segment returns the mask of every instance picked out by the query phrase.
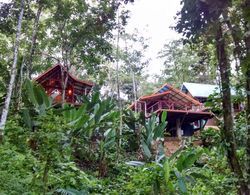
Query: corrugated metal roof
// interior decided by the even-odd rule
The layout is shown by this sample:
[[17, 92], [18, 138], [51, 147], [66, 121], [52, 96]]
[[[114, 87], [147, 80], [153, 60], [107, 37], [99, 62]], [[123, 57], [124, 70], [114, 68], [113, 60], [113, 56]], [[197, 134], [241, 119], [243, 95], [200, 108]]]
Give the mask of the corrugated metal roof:
[[[215, 92], [219, 93], [220, 92], [219, 87], [218, 85], [205, 84], [195, 83], [190, 83], [184, 82], [181, 88], [181, 91], [183, 91], [183, 88], [186, 87], [186, 88], [190, 93], [193, 97], [207, 97]], [[235, 92], [235, 90], [231, 89], [231, 94], [233, 95], [237, 94]]]
[[184, 82], [181, 88], [182, 92], [184, 87], [186, 87], [186, 88], [190, 93], [193, 97], [207, 97], [211, 94], [215, 92], [219, 92], [219, 88], [218, 85], [203, 84], [197, 83], [188, 83]]
[[166, 85], [164, 86], [159, 90], [155, 93], [161, 93], [165, 92], [169, 90], [169, 87]]

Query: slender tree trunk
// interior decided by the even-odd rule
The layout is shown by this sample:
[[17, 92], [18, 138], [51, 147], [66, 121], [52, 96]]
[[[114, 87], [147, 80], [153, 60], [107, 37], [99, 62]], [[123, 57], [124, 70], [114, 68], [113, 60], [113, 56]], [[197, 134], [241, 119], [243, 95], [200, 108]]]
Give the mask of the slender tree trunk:
[[[234, 24], [234, 28], [232, 25], [228, 16], [227, 10], [223, 15], [226, 21], [228, 27], [231, 32], [235, 47], [234, 51], [234, 55], [238, 58], [239, 62], [239, 66], [238, 68], [236, 67], [237, 74], [240, 66], [242, 69], [245, 75], [246, 79], [246, 86], [247, 104], [246, 108], [247, 126], [247, 154], [246, 173], [250, 173], [250, 121], [250, 61], [249, 63], [250, 55], [250, 33], [249, 35], [250, 29], [250, 21], [244, 21], [246, 22], [245, 27], [245, 32], [249, 32], [245, 34], [245, 38], [244, 38], [246, 50], [246, 55], [245, 59], [243, 54], [244, 50], [241, 45], [241, 40], [239, 36], [238, 35], [240, 30], [241, 30], [238, 24]], [[243, 11], [248, 12], [249, 9], [250, 11], [250, 0], [246, 0], [245, 2], [245, 6], [243, 6]], [[248, 185], [250, 185], [250, 174], [248, 174]], [[250, 191], [250, 186], [248, 186], [248, 190]]]
[[28, 78], [32, 79], [31, 78], [32, 70], [33, 57], [35, 52], [37, 36], [38, 29], [40, 18], [42, 11], [43, 7], [42, 0], [40, 0], [38, 3], [38, 8], [35, 19], [33, 26], [33, 30], [31, 40], [31, 45], [30, 49], [29, 56], [27, 63], [27, 74]]
[[23, 58], [20, 68], [19, 79], [19, 83], [17, 83], [18, 88], [17, 91], [17, 101], [16, 106], [17, 104], [16, 109], [19, 110], [20, 108], [20, 107], [22, 99], [22, 92], [23, 76], [23, 71], [24, 67], [25, 59]]
[[137, 90], [136, 81], [135, 74], [132, 67], [131, 66], [132, 71], [131, 69], [132, 74], [131, 72], [132, 76], [133, 88], [134, 97], [134, 101], [138, 100], [137, 99]]
[[17, 65], [18, 53], [20, 38], [22, 22], [23, 17], [25, 0], [21, 0], [20, 14], [19, 15], [17, 27], [16, 38], [14, 50], [13, 64], [12, 64], [10, 81], [8, 87], [7, 91], [7, 95], [5, 101], [4, 107], [2, 113], [0, 123], [0, 142], [2, 142], [3, 141], [4, 131], [5, 126], [9, 109], [12, 93], [14, 86], [17, 70]]
[[[247, 164], [246, 173], [248, 173], [247, 179], [248, 183], [248, 187], [249, 193], [250, 195], [250, 69], [248, 66], [248, 70], [246, 72], [246, 84], [247, 100], [247, 108], [246, 112], [247, 116]], [[249, 46], [248, 52], [248, 56], [250, 56], [250, 48]], [[250, 64], [247, 65], [250, 66]]]
[[231, 101], [230, 80], [230, 65], [228, 60], [227, 53], [225, 47], [225, 40], [223, 34], [221, 23], [218, 22], [217, 32], [216, 37], [216, 44], [217, 56], [219, 67], [221, 79], [222, 89], [222, 94], [223, 112], [224, 126], [222, 130], [226, 144], [227, 153], [227, 157], [231, 168], [232, 170], [238, 178], [240, 182], [238, 182], [240, 187], [239, 192], [241, 194], [246, 194], [247, 192], [247, 186], [244, 180], [243, 174], [242, 170], [240, 166], [239, 160], [236, 153], [236, 143], [235, 136], [233, 130], [233, 121]]
[[247, 164], [248, 182], [248, 188], [250, 192], [250, 21], [249, 16], [250, 4], [250, 0], [246, 0], [245, 3], [244, 9], [244, 13], [246, 21], [245, 28], [246, 29], [245, 36], [246, 53], [246, 57], [244, 60], [243, 68], [245, 69], [246, 81], [246, 85], [247, 103], [246, 109], [247, 121]]
[[117, 92], [118, 104], [120, 115], [119, 129], [118, 136], [119, 137], [118, 142], [118, 149], [117, 153], [118, 155], [120, 150], [121, 144], [122, 128], [123, 123], [122, 116], [122, 104], [120, 94], [120, 87], [119, 70], [119, 47], [120, 35], [120, 31], [119, 14], [119, 10], [117, 10], [117, 19], [118, 29], [117, 34], [116, 57], [116, 76]]
[[[37, 36], [38, 27], [43, 6], [42, 4], [42, 0], [40, 0], [38, 3], [38, 8], [33, 26], [33, 30], [32, 33], [30, 50], [27, 56], [27, 58], [26, 60], [24, 55], [23, 60], [20, 69], [20, 75], [18, 87], [17, 92], [17, 110], [19, 110], [22, 99], [22, 87], [24, 79], [23, 78], [24, 75], [28, 78], [31, 79], [32, 70], [32, 66], [33, 56], [35, 51]], [[26, 65], [26, 74], [24, 74], [24, 70], [24, 69]]]
[[225, 9], [223, 13], [223, 17], [226, 23], [229, 30], [230, 30], [231, 34], [234, 44], [234, 50], [233, 52], [236, 63], [236, 71], [238, 76], [239, 76], [240, 66], [242, 58], [243, 48], [241, 46], [241, 39], [239, 35], [241, 30], [239, 25], [237, 24], [232, 25], [231, 22], [231, 21], [228, 15], [228, 9]]
[[[126, 65], [130, 67], [130, 71], [132, 79], [133, 93], [133, 101], [136, 102], [137, 98], [137, 91], [136, 82], [135, 73], [134, 71], [135, 65], [132, 64], [128, 59], [128, 54], [127, 41], [125, 36], [125, 48], [127, 57], [126, 61]], [[136, 110], [136, 103], [135, 105], [135, 112]]]

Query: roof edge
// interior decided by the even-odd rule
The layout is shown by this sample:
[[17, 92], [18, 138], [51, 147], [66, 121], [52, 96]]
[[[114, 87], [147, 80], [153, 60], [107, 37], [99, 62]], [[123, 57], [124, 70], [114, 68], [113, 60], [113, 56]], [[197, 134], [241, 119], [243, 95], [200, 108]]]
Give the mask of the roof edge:
[[36, 78], [33, 80], [37, 81], [43, 76], [47, 74], [58, 67], [59, 67], [64, 70], [64, 71], [68, 73], [69, 77], [75, 81], [83, 84], [88, 85], [92, 87], [96, 84], [95, 83], [90, 81], [82, 80], [79, 79], [74, 76], [69, 72], [60, 64], [55, 64], [55, 65], [48, 69], [43, 73], [41, 74]]

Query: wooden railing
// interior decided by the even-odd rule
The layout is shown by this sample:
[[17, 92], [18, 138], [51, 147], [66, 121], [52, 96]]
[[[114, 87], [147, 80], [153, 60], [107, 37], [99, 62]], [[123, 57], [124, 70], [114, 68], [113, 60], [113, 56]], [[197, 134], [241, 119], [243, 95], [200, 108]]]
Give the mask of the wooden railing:
[[[178, 110], [174, 102], [159, 101], [155, 103], [149, 107], [147, 108], [146, 102], [142, 101], [137, 101], [135, 104], [135, 111], [138, 112], [144, 112], [146, 116], [147, 115], [148, 115], [154, 112], [155, 112], [160, 109], [177, 110]], [[204, 105], [200, 105], [202, 106], [191, 106], [193, 107], [187, 106], [183, 109], [180, 110], [195, 111], [201, 111], [205, 109]]]

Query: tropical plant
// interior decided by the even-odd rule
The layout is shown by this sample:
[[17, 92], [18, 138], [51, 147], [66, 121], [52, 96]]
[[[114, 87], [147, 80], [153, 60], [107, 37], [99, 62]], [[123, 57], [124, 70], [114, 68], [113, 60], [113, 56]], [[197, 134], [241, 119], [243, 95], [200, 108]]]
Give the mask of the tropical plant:
[[99, 174], [103, 176], [107, 173], [107, 158], [106, 154], [114, 148], [114, 146], [117, 142], [117, 130], [118, 126], [119, 112], [115, 109], [115, 105], [113, 101], [109, 98], [105, 99], [101, 99], [100, 93], [96, 92], [88, 99], [85, 98], [85, 101], [81, 107], [77, 109], [68, 107], [63, 112], [64, 117], [72, 129], [71, 131], [72, 141], [72, 145], [74, 146], [76, 155], [80, 160], [87, 161], [98, 161], [99, 165]]
[[[127, 187], [131, 190], [138, 190], [142, 193], [165, 194], [174, 194], [179, 193], [184, 194], [188, 194], [190, 185], [189, 187], [188, 183], [194, 184], [195, 179], [203, 176], [198, 174], [195, 167], [194, 168], [194, 163], [199, 159], [203, 152], [202, 148], [193, 149], [195, 148], [184, 150], [179, 150], [169, 158], [168, 158], [163, 155], [157, 158], [156, 161], [147, 164], [143, 164], [136, 161], [132, 161], [127, 164], [137, 166], [142, 166], [139, 172], [134, 175], [131, 182]], [[134, 185], [133, 189], [130, 185]], [[134, 187], [137, 186], [137, 188]]]
[[158, 124], [157, 120], [159, 120], [159, 116], [158, 116], [155, 114], [152, 115], [143, 125], [143, 127], [141, 131], [141, 145], [144, 155], [149, 159], [151, 159], [153, 157], [155, 157], [156, 158], [164, 153], [162, 142], [164, 141], [164, 133], [167, 123], [166, 119], [167, 117], [167, 113], [165, 112], [163, 112], [161, 116], [160, 122]]

